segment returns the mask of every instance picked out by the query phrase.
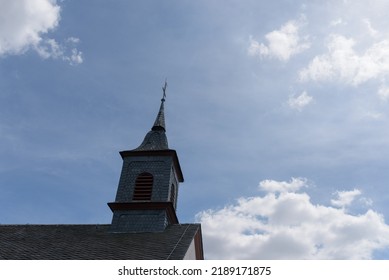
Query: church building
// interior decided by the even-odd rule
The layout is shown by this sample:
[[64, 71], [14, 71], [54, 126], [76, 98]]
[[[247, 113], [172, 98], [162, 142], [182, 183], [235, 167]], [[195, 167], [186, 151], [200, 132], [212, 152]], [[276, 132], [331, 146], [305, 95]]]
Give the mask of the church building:
[[184, 179], [176, 151], [168, 148], [164, 110], [166, 83], [164, 84], [160, 108], [155, 121], [151, 129], [146, 135], [140, 146], [134, 149], [120, 152], [123, 163], [115, 201], [107, 203], [113, 214], [111, 224], [86, 224], [72, 225], [64, 224], [42, 225], [0, 225], [0, 259], [25, 260], [33, 259], [38, 260], [60, 260], [64, 259], [85, 260], [123, 260], [127, 259], [142, 260], [177, 260], [204, 259], [201, 229], [201, 224], [183, 224], [179, 223], [176, 213], [179, 185]]

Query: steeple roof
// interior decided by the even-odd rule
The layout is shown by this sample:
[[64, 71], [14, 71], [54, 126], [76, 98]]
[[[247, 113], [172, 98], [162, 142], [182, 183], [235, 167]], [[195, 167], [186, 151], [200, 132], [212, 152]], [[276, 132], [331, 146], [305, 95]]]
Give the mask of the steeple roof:
[[164, 106], [166, 94], [166, 90], [167, 84], [165, 80], [165, 84], [163, 88], [163, 96], [161, 100], [161, 104], [155, 121], [150, 131], [146, 135], [142, 143], [138, 148], [134, 149], [134, 151], [146, 151], [165, 150], [169, 149], [166, 134], [166, 128], [164, 112]]
[[166, 127], [164, 113], [164, 106], [165, 98], [162, 98], [161, 101], [161, 103], [159, 111], [153, 126], [152, 129], [152, 131], [162, 130], [166, 131]]

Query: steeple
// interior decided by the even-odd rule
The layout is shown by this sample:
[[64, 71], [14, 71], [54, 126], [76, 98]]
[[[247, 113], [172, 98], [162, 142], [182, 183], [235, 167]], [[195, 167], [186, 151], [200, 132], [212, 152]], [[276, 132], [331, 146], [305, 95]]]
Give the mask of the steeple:
[[166, 129], [164, 111], [164, 107], [167, 83], [165, 82], [161, 104], [156, 119], [151, 129], [146, 135], [141, 145], [136, 149], [119, 152], [123, 160], [123, 165], [116, 196], [115, 202], [107, 203], [113, 212], [111, 230], [115, 232], [147, 232], [164, 231], [169, 224], [178, 224], [178, 219], [176, 215], [177, 199], [179, 182], [183, 182], [183, 176], [176, 152], [175, 150], [169, 149], [166, 134]]
[[146, 135], [142, 143], [139, 147], [135, 149], [136, 151], [157, 150], [164, 150], [168, 149], [168, 143], [166, 135], [166, 130], [164, 110], [164, 106], [166, 95], [167, 82], [165, 80], [165, 84], [163, 88], [163, 96], [161, 102], [160, 108], [153, 126], [151, 130]]
[[154, 131], [162, 130], [166, 132], [165, 118], [164, 115], [164, 106], [165, 98], [161, 99], [161, 103], [159, 111], [153, 126], [152, 129]]
[[152, 128], [153, 131], [159, 130], [163, 130], [166, 132], [165, 118], [164, 115], [164, 104], [166, 96], [167, 81], [165, 79], [165, 83], [163, 87], [162, 88], [163, 92], [163, 96], [161, 100], [161, 103], [159, 111], [156, 119]]

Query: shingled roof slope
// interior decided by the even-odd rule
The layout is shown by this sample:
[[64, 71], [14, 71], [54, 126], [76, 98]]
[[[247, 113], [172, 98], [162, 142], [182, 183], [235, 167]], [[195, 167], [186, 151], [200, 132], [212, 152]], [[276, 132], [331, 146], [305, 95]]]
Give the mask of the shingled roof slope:
[[143, 233], [114, 233], [109, 231], [110, 225], [0, 225], [0, 259], [25, 260], [35, 259], [38, 260], [62, 260], [66, 259], [83, 260], [94, 260], [145, 259], [155, 260], [170, 259], [183, 259], [193, 239], [197, 232], [201, 231], [201, 224], [178, 224], [168, 226], [165, 231], [161, 232]]

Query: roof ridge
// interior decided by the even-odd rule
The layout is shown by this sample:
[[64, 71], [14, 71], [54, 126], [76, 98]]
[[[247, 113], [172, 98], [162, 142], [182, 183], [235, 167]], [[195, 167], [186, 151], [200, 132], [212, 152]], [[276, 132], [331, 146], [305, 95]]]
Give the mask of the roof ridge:
[[172, 250], [166, 259], [168, 260], [178, 246], [178, 245], [181, 241], [183, 237], [191, 225], [192, 224], [188, 224], [185, 229], [184, 231], [177, 242], [176, 243]]

